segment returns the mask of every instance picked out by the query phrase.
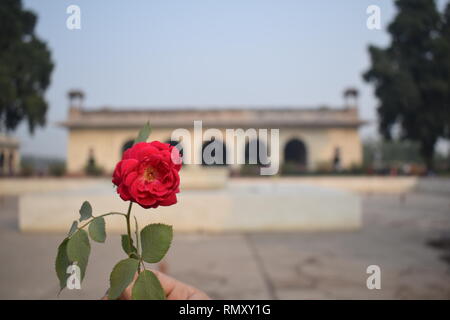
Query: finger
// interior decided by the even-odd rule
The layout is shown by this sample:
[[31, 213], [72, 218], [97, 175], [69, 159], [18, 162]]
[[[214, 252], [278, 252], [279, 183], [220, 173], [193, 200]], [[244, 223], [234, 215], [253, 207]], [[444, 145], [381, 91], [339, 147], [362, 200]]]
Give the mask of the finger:
[[109, 288], [108, 288], [105, 293], [103, 297], [102, 296], [101, 300], [110, 300], [108, 298]]
[[[177, 280], [161, 272], [154, 270], [148, 270], [153, 272], [156, 275], [162, 286], [167, 300], [210, 300], [211, 298], [201, 291], [191, 286]], [[139, 275], [136, 273], [133, 280], [125, 290], [124, 290], [118, 300], [132, 300], [132, 289], [135, 281]], [[101, 300], [108, 300], [108, 296], [107, 293]]]
[[158, 278], [165, 292], [165, 294], [168, 300], [208, 300], [210, 299], [206, 294], [199, 290], [191, 286], [179, 281], [156, 270], [151, 270]]

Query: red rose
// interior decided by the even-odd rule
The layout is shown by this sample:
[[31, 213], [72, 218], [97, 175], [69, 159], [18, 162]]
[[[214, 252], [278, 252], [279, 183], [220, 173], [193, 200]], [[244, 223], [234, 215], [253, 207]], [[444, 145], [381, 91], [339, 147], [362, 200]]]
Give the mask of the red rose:
[[117, 192], [123, 200], [135, 202], [145, 208], [155, 208], [159, 206], [169, 206], [175, 204], [177, 201], [176, 195], [179, 191], [180, 178], [178, 173], [181, 167], [181, 163], [178, 149], [170, 144], [154, 141], [150, 143], [142, 142], [136, 144], [124, 152], [122, 159], [116, 166], [113, 175], [112, 181], [117, 187]]

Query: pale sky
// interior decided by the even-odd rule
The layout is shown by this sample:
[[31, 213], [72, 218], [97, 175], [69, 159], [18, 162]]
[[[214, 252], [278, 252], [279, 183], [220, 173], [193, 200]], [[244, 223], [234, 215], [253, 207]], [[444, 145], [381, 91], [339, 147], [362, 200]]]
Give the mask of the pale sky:
[[[218, 105], [296, 105], [310, 107], [326, 105], [339, 107], [343, 104], [342, 91], [352, 85], [360, 90], [360, 112], [363, 119], [375, 122], [376, 101], [371, 87], [363, 82], [361, 75], [369, 66], [367, 46], [371, 44], [386, 46], [389, 40], [385, 30], [395, 11], [392, 1], [356, 0], [337, 1], [329, 0], [306, 1], [296, 0], [227, 0], [219, 1], [197, 0], [123, 1], [101, 0], [25, 0], [24, 5], [38, 14], [37, 34], [50, 46], [55, 64], [51, 85], [46, 95], [49, 104], [48, 125], [30, 137], [24, 124], [16, 133], [22, 143], [22, 154], [65, 157], [67, 135], [65, 129], [55, 126], [57, 122], [65, 119], [68, 111], [67, 90], [80, 87], [86, 94], [85, 106], [89, 108], [108, 106], [119, 108], [144, 108], [149, 106]], [[66, 26], [66, 7], [76, 3], [81, 9], [81, 30], [69, 30]], [[369, 30], [366, 26], [366, 7], [376, 3], [381, 9], [381, 30]], [[375, 124], [361, 130], [363, 137], [376, 133]]]

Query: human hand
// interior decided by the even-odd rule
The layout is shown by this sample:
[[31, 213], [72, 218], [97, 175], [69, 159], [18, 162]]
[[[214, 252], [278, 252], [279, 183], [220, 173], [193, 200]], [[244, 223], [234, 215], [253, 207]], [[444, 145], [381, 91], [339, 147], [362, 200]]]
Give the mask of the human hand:
[[[173, 278], [159, 271], [150, 270], [155, 274], [159, 280], [164, 290], [167, 300], [210, 300], [210, 298], [202, 291], [184, 283]], [[123, 292], [119, 298], [119, 300], [132, 300], [131, 295], [132, 289], [134, 282], [137, 278], [137, 272], [133, 281]], [[107, 294], [101, 300], [108, 300]]]

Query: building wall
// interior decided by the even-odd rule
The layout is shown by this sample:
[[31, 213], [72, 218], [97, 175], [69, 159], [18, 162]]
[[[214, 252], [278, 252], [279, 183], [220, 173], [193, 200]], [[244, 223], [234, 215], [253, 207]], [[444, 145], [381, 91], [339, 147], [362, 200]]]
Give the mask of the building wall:
[[[340, 148], [342, 168], [349, 168], [353, 165], [359, 165], [362, 161], [362, 153], [361, 142], [356, 128], [334, 128], [330, 129], [318, 128], [281, 128], [279, 132], [279, 160], [282, 165], [284, 161], [284, 150], [287, 143], [292, 139], [299, 139], [305, 143], [307, 151], [307, 170], [314, 170], [331, 166], [336, 146]], [[107, 172], [112, 172], [116, 163], [120, 160], [123, 146], [127, 141], [135, 139], [138, 129], [71, 129], [69, 134], [68, 149], [68, 172], [74, 174], [83, 172], [88, 160], [91, 149], [98, 166], [103, 168]], [[158, 140], [164, 142], [170, 139], [173, 129], [154, 128], [149, 140]], [[185, 144], [184, 152], [185, 156], [192, 159], [194, 155], [201, 156], [202, 143], [191, 143], [190, 151]], [[236, 146], [236, 159], [244, 160], [245, 145]], [[226, 145], [231, 145], [226, 140], [226, 134], [225, 129], [218, 130], [222, 135]], [[269, 138], [266, 142], [264, 138], [260, 139], [269, 146], [270, 151], [272, 147]], [[209, 136], [215, 134], [212, 132], [208, 135], [204, 127], [205, 140], [208, 140]], [[193, 139], [194, 136], [193, 128], [187, 128]], [[228, 147], [227, 156], [231, 157], [231, 152]], [[235, 168], [240, 166], [235, 164]]]
[[[90, 151], [91, 149], [97, 165], [102, 168], [107, 172], [112, 172], [116, 164], [120, 159], [122, 154], [122, 147], [127, 141], [132, 140], [136, 137], [138, 130], [134, 129], [71, 129], [69, 133], [68, 147], [67, 166], [68, 172], [74, 174], [83, 172], [89, 158]], [[151, 136], [151, 140], [166, 140], [166, 137], [170, 137], [170, 130], [154, 130]]]
[[359, 137], [358, 130], [354, 128], [335, 128], [329, 129], [315, 128], [309, 129], [280, 129], [280, 162], [284, 164], [284, 152], [286, 144], [293, 139], [301, 140], [305, 144], [307, 153], [307, 170], [313, 170], [330, 168], [335, 152], [336, 147], [340, 149], [341, 164], [343, 168], [348, 169], [355, 165], [360, 165], [362, 162], [362, 148], [361, 141]]

